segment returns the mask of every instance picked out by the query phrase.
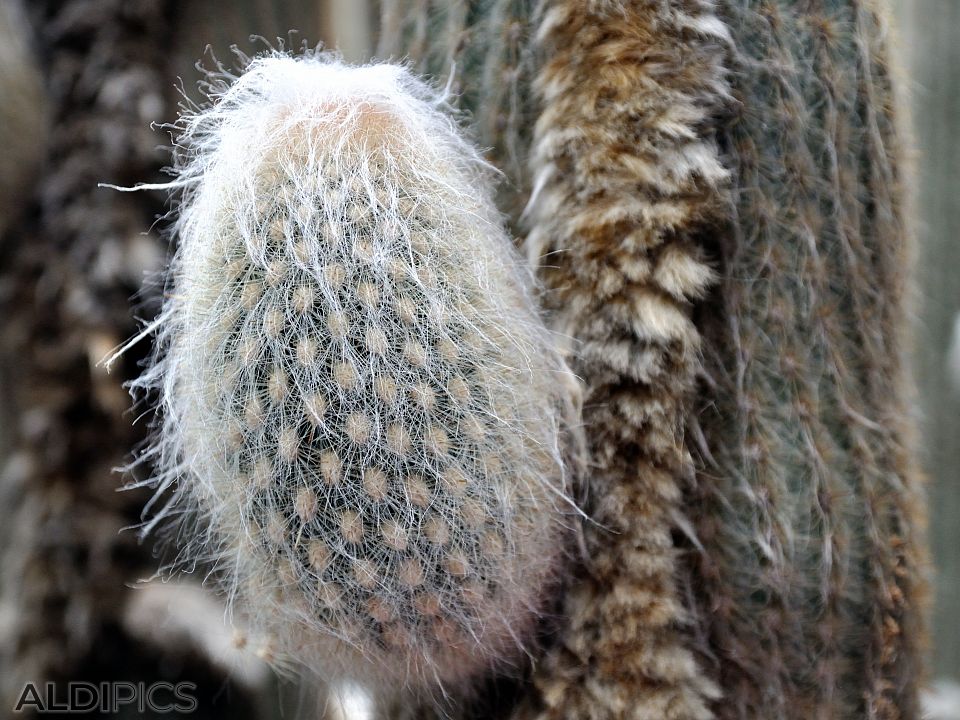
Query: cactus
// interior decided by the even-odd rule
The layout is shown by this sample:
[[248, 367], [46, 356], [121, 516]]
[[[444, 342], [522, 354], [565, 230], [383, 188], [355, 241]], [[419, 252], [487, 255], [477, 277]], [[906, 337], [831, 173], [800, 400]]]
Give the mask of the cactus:
[[[6, 232], [2, 263], [3, 311], [0, 375], [3, 397], [3, 469], [0, 473], [0, 617], [0, 703], [8, 712], [27, 683], [59, 682], [57, 697], [65, 697], [67, 680], [128, 677], [170, 678], [171, 665], [195, 681], [204, 699], [223, 689], [224, 678], [186, 650], [165, 655], [132, 637], [123, 624], [124, 609], [137, 579], [152, 574], [155, 564], [148, 545], [138, 546], [135, 535], [119, 531], [136, 521], [145, 498], [138, 493], [116, 493], [120, 479], [112, 471], [142, 436], [123, 413], [128, 405], [121, 372], [109, 377], [96, 363], [133, 328], [129, 298], [161, 257], [156, 237], [143, 232], [163, 206], [160, 197], [119, 195], [96, 188], [96, 181], [151, 177], [163, 161], [149, 124], [165, 105], [164, 89], [169, 86], [170, 1], [131, 4], [125, 0], [33, 0], [23, 3], [30, 25], [15, 28], [16, 38], [3, 37], [2, 117], [18, 117], [23, 130], [7, 137], [0, 167], [17, 166], [15, 191], [2, 182], [0, 206], [16, 203], [16, 219]], [[7, 54], [34, 42], [38, 64], [24, 74]], [[49, 150], [55, 161], [46, 163], [34, 187], [22, 173]], [[20, 91], [6, 90], [6, 84], [34, 76]], [[0, 16], [15, 11], [15, 3], [0, 2]]]
[[[585, 383], [584, 418], [592, 466], [588, 511], [600, 526], [587, 529], [590, 574], [570, 590], [565, 604], [569, 625], [559, 647], [550, 654], [534, 678], [543, 707], [529, 716], [540, 718], [624, 717], [709, 718], [717, 689], [692, 656], [687, 616], [676, 583], [678, 560], [671, 534], [681, 513], [682, 487], [694, 468], [681, 434], [698, 370], [699, 335], [690, 315], [693, 302], [703, 297], [713, 278], [698, 235], [722, 218], [726, 175], [707, 121], [729, 98], [723, 63], [727, 35], [705, 2], [675, 3], [670, 16], [658, 17], [652, 3], [624, 4], [555, 0], [542, 3], [538, 36], [545, 60], [535, 83], [542, 104], [530, 157], [537, 191], [531, 202], [527, 247], [532, 258], [542, 259], [547, 304], [555, 324], [578, 342], [572, 366]], [[683, 55], [673, 52], [682, 39], [686, 41]]]
[[722, 131], [734, 177], [735, 221], [732, 231], [718, 235], [715, 252], [724, 278], [715, 301], [704, 304], [701, 315], [707, 372], [713, 382], [691, 437], [702, 436], [700, 479], [690, 501], [704, 551], [695, 557], [694, 587], [722, 686], [736, 703], [721, 703], [720, 717], [915, 718], [923, 639], [923, 574], [922, 499], [911, 434], [911, 398], [903, 362], [906, 347], [904, 297], [910, 265], [909, 231], [904, 214], [904, 135], [897, 126], [899, 110], [887, 44], [890, 33], [882, 4], [873, 0], [830, 0], [805, 9], [789, 2], [730, 2], [722, 5], [721, 15], [738, 44], [732, 61], [738, 104]]
[[136, 387], [159, 389], [163, 415], [151, 456], [158, 459], [160, 490], [174, 485], [176, 504], [203, 528], [184, 555], [211, 559], [244, 621], [268, 638], [277, 662], [294, 662], [331, 680], [346, 679], [427, 696], [464, 688], [490, 668], [519, 664], [562, 556], [567, 512], [560, 426], [575, 406], [574, 385], [532, 303], [529, 274], [522, 270], [491, 201], [491, 176], [429, 88], [398, 66], [349, 67], [311, 50], [299, 58], [273, 53], [254, 59], [237, 78], [222, 72], [208, 77], [211, 105], [181, 117], [172, 186], [182, 190], [175, 229], [180, 244], [171, 268], [168, 297], [158, 321], [158, 356]]
[[[523, 206], [534, 183], [537, 189], [529, 208], [527, 249], [550, 291], [543, 297], [557, 328], [575, 339], [573, 366], [585, 384], [585, 423], [591, 452], [587, 507], [599, 524], [586, 527], [589, 572], [570, 589], [566, 602], [567, 627], [534, 676], [535, 690], [520, 715], [545, 718], [622, 716], [706, 718], [717, 690], [689, 652], [694, 642], [675, 580], [680, 569], [670, 536], [680, 514], [681, 488], [694, 469], [680, 435], [694, 385], [699, 339], [690, 317], [691, 302], [703, 294], [711, 277], [695, 235], [718, 217], [725, 174], [705, 126], [710, 113], [722, 105], [727, 91], [722, 69], [724, 35], [710, 36], [717, 24], [706, 3], [685, 3], [674, 15], [659, 19], [652, 4], [541, 2], [537, 30], [528, 4], [512, 22], [511, 37], [538, 37], [541, 47], [508, 54], [491, 42], [498, 12], [517, 3], [494, 3], [486, 18], [478, 2], [469, 31], [430, 36], [451, 43], [461, 57], [481, 57], [482, 62], [458, 64], [465, 106], [478, 114], [477, 127], [506, 129], [490, 156], [530, 158], [508, 207]], [[479, 91], [486, 77], [512, 75], [524, 86], [536, 85], [541, 107], [528, 106], [516, 116], [537, 118], [532, 147], [509, 153], [506, 144], [518, 138], [529, 147], [529, 136], [511, 132], [501, 103]], [[669, 61], [688, 29], [703, 28], [706, 38], [689, 44], [684, 73]], [[422, 67], [447, 54], [440, 50], [412, 48]], [[655, 79], [638, 58], [656, 57], [662, 65]], [[423, 22], [413, 13], [397, 12], [415, 28]], [[522, 58], [510, 73], [501, 69], [513, 58]]]
[[[916, 691], [922, 663], [925, 558], [922, 501], [910, 430], [910, 394], [903, 367], [905, 286], [909, 265], [909, 231], [904, 218], [902, 144], [886, 20], [880, 0], [832, 0], [804, 5], [785, 0], [726, 0], [675, 35], [668, 30], [695, 2], [580, 3], [584, 11], [619, 13], [617, 32], [648, 25], [667, 29], [626, 56], [612, 52], [590, 68], [566, 52], [563, 23], [546, 24], [561, 3], [543, 1], [540, 35], [550, 42], [520, 65], [524, 79], [574, 73], [583, 98], [605, 69], [626, 71], [637, 58], [656, 72], [653, 88], [693, 87], [716, 79], [716, 67], [684, 62], [688, 53], [696, 57], [706, 34], [728, 33], [727, 51], [716, 56], [727, 71], [734, 98], [691, 128], [700, 137], [716, 136], [734, 191], [719, 213], [714, 195], [689, 197], [689, 216], [705, 220], [705, 230], [695, 237], [719, 275], [719, 285], [693, 311], [706, 365], [694, 404], [677, 410], [687, 429], [682, 439], [699, 469], [696, 484], [675, 478], [685, 498], [670, 511], [684, 561], [674, 567], [693, 625], [674, 629], [695, 649], [703, 674], [716, 680], [725, 698], [712, 706], [719, 717], [917, 717]], [[490, 51], [495, 9], [512, 3], [465, 3], [463, 31], [423, 33], [419, 46], [408, 39], [392, 52], [409, 55], [440, 77], [453, 70], [448, 59], [481, 58], [479, 63], [458, 62], [456, 79], [480, 136], [504, 114], [483, 81], [508, 56]], [[610, 191], [578, 183], [565, 202], [530, 219], [531, 238], [565, 235], [557, 217], [579, 209], [579, 225], [543, 259], [547, 288], [569, 289], [552, 266], [604, 230], [603, 216], [588, 213]], [[539, 138], [569, 124], [564, 114], [530, 96], [520, 116], [537, 117]], [[423, 27], [433, 5], [395, 0], [385, 7], [410, 28]], [[585, 634], [575, 617], [563, 643], [595, 659], [600, 636]], [[549, 663], [536, 683], [549, 694], [564, 684], [571, 668]], [[624, 425], [592, 416], [586, 431], [594, 447]], [[669, 198], [673, 184], [658, 174], [672, 162], [659, 148], [649, 153], [652, 177]], [[582, 130], [578, 154], [601, 152], [608, 138]], [[585, 716], [615, 716], [598, 699], [582, 689]], [[534, 37], [537, 14], [526, 12], [512, 36]], [[530, 172], [520, 174], [512, 209], [532, 193]], [[625, 148], [657, 136], [641, 123]], [[666, 315], [637, 313], [634, 321], [659, 327]], [[614, 466], [619, 457], [592, 457], [598, 474]], [[492, 136], [496, 163], [506, 154], [504, 137]], [[608, 275], [613, 288], [633, 277], [625, 269]], [[554, 182], [569, 176], [576, 164], [558, 165]], [[528, 706], [542, 707], [541, 692], [530, 692]], [[579, 702], [572, 688], [559, 704]], [[671, 603], [672, 590], [659, 590], [657, 596]], [[672, 235], [674, 220], [663, 218], [663, 228]], [[539, 167], [546, 156], [538, 152], [530, 162]], [[645, 185], [639, 183], [634, 198], [641, 203]], [[649, 436], [637, 430], [637, 443], [649, 443]], [[651, 691], [638, 683], [637, 699]], [[531, 158], [529, 146], [516, 155]]]

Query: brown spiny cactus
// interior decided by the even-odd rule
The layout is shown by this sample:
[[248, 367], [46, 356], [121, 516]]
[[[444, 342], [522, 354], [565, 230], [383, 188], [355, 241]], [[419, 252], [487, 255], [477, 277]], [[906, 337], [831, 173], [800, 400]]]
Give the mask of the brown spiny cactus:
[[535, 83], [541, 102], [531, 159], [537, 191], [531, 202], [527, 251], [542, 263], [546, 305], [558, 327], [575, 340], [573, 367], [585, 384], [585, 420], [591, 464], [587, 510], [600, 526], [588, 528], [588, 574], [569, 591], [565, 606], [569, 627], [534, 678], [543, 708], [530, 716], [544, 718], [592, 718], [625, 717], [706, 718], [717, 689], [698, 667], [689, 646], [687, 615], [676, 587], [677, 557], [672, 535], [682, 503], [682, 487], [694, 470], [682, 437], [698, 366], [699, 334], [691, 319], [692, 303], [703, 296], [712, 279], [698, 235], [716, 223], [724, 208], [723, 188], [727, 177], [712, 136], [712, 120], [729, 94], [722, 61], [728, 36], [707, 2], [676, 2], [667, 16], [658, 15], [656, 3], [590, 4], [561, 0], [542, 4], [538, 36], [545, 58]]
[[[141, 232], [160, 207], [148, 197], [111, 201], [96, 186], [97, 180], [130, 178], [154, 166], [156, 138], [150, 131], [151, 110], [162, 108], [163, 53], [137, 29], [164, 27], [164, 2], [133, 8], [130, 3], [100, 3], [92, 13], [89, 3], [29, 3], [51, 123], [47, 150], [55, 157], [32, 195], [23, 194], [26, 218], [10, 230], [0, 272], [4, 278], [2, 358], [5, 400], [17, 415], [18, 423], [10, 432], [11, 453], [3, 472], [4, 526], [11, 528], [11, 540], [3, 549], [0, 601], [15, 619], [0, 643], [4, 703], [28, 681], [77, 679], [80, 672], [97, 673], [110, 662], [108, 646], [130, 647], [121, 625], [124, 585], [142, 576], [150, 564], [149, 555], [130, 534], [121, 537], [118, 530], [136, 520], [142, 499], [114, 492], [121, 481], [112, 471], [139, 436], [122, 415], [125, 404], [122, 380], [94, 368], [104, 353], [130, 331], [129, 297], [139, 285], [144, 268], [160, 255]], [[85, 61], [98, 67], [97, 82], [84, 82]], [[126, 651], [131, 669], [142, 659]], [[134, 104], [128, 98], [134, 91], [140, 99]]]
[[[0, 702], [8, 712], [27, 683], [76, 681], [167, 680], [175, 673], [194, 681], [204, 717], [216, 717], [223, 711], [212, 700], [224, 691], [225, 676], [183, 641], [158, 647], [134, 633], [127, 621], [133, 583], [153, 572], [155, 562], [147, 545], [138, 545], [135, 533], [120, 530], [137, 522], [145, 497], [137, 492], [117, 493], [122, 480], [113, 470], [142, 436], [124, 412], [129, 402], [121, 384], [136, 371], [134, 359], [110, 376], [96, 363], [134, 328], [129, 298], [163, 259], [154, 237], [143, 233], [163, 207], [161, 198], [149, 195], [120, 195], [97, 187], [98, 181], [133, 182], [159, 171], [163, 158], [149, 123], [163, 116], [169, 77], [169, 20], [172, 3], [134, 0], [40, 0], [26, 3], [50, 124], [46, 148], [28, 147], [42, 120], [41, 108], [35, 108], [21, 141], [5, 141], [4, 161], [43, 151], [50, 156], [35, 186], [21, 188], [19, 218], [9, 227], [0, 264], [3, 321], [0, 360], [3, 401], [12, 423], [3, 427], [5, 453], [0, 480], [2, 553], [0, 563]], [[26, 112], [21, 95], [5, 93], [2, 114]], [[234, 707], [233, 716], [250, 717], [254, 710]], [[249, 701], [248, 693], [235, 686], [233, 695]], [[66, 687], [57, 686], [57, 698], [65, 698]]]

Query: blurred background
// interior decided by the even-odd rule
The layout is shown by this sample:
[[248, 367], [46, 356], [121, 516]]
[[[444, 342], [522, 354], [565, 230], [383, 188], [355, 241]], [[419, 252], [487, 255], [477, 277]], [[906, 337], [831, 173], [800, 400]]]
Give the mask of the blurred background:
[[[123, 478], [110, 470], [126, 461], [144, 431], [118, 381], [137, 374], [137, 351], [111, 376], [97, 362], [135, 330], [135, 318], [153, 315], [159, 290], [143, 281], [161, 269], [168, 250], [152, 225], [166, 210], [162, 193], [121, 194], [97, 187], [98, 181], [123, 185], [160, 180], [169, 136], [153, 124], [174, 119], [181, 83], [187, 98], [198, 101], [196, 62], [233, 64], [232, 44], [251, 55], [265, 46], [252, 35], [297, 46], [322, 41], [354, 61], [368, 60], [376, 44], [379, 7], [371, 0], [0, 0], [0, 413], [0, 695], [4, 709], [25, 678], [53, 676], [95, 680], [115, 678], [117, 657], [127, 678], [194, 677], [211, 716], [268, 717], [282, 707], [292, 716], [307, 703], [321, 702], [292, 687], [278, 687], [262, 663], [236, 651], [231, 638], [213, 631], [223, 610], [195, 586], [151, 584], [149, 591], [128, 592], [129, 578], [153, 575], [153, 547], [139, 544], [134, 532], [119, 533], [145, 502], [143, 492], [115, 493]], [[915, 209], [917, 234], [915, 361], [923, 458], [929, 477], [930, 533], [935, 567], [929, 717], [960, 719], [960, 208], [960, 0], [893, 0], [916, 147]]]
[[944, 704], [943, 717], [960, 717], [960, 490], [960, 262], [960, 149], [955, 137], [960, 129], [960, 49], [954, 37], [960, 32], [960, 3], [955, 0], [893, 0], [899, 26], [901, 54], [912, 104], [911, 119], [916, 148], [914, 204], [917, 234], [915, 370], [919, 393], [921, 446], [929, 482], [930, 536], [935, 567], [932, 633], [932, 667]]
[[913, 105], [911, 121], [917, 153], [915, 199], [918, 258], [916, 284], [918, 290], [915, 358], [916, 376], [920, 394], [922, 444], [925, 466], [929, 476], [930, 536], [936, 570], [933, 627], [933, 669], [939, 677], [960, 683], [960, 482], [960, 287], [960, 148], [955, 139], [960, 126], [960, 50], [954, 38], [960, 30], [960, 4], [954, 0], [895, 0], [894, 5], [900, 26], [902, 60]]

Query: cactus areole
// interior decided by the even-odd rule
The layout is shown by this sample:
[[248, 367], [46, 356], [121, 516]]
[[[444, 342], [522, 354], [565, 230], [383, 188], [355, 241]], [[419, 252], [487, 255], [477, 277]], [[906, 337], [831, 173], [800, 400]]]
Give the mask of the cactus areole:
[[271, 54], [252, 60], [238, 77], [221, 72], [207, 79], [211, 103], [180, 117], [174, 160], [175, 236], [178, 242], [161, 315], [150, 329], [157, 333], [157, 355], [136, 387], [155, 391], [160, 403], [152, 453], [158, 488], [173, 493], [171, 507], [149, 523], [173, 514], [191, 518], [181, 531], [183, 558], [211, 563], [236, 616], [269, 642], [270, 656], [328, 677], [430, 692], [464, 685], [492, 667], [509, 668], [523, 658], [560, 557], [568, 510], [558, 436], [571, 379], [531, 300], [531, 279], [514, 251], [492, 202], [492, 174], [458, 129], [439, 96], [400, 66], [349, 67], [323, 54]]

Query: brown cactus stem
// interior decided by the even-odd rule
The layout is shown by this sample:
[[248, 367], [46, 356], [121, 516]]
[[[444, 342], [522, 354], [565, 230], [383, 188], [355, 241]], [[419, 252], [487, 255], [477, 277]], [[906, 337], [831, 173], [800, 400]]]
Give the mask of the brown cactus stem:
[[[148, 272], [157, 271], [162, 256], [156, 236], [143, 234], [163, 209], [162, 198], [147, 194], [119, 194], [97, 187], [98, 182], [128, 183], [157, 177], [164, 156], [156, 150], [161, 136], [149, 129], [174, 99], [168, 96], [172, 2], [58, 0], [25, 3], [33, 31], [50, 123], [47, 144], [30, 150], [48, 154], [36, 188], [21, 187], [20, 213], [6, 235], [0, 267], [0, 305], [4, 317], [0, 355], [0, 381], [6, 413], [13, 422], [4, 427], [4, 460], [0, 480], [1, 525], [0, 602], [7, 620], [0, 631], [0, 704], [9, 712], [30, 682], [44, 694], [43, 682], [57, 683], [55, 698], [68, 699], [67, 681], [168, 680], [176, 675], [194, 682], [203, 717], [252, 716], [248, 691], [232, 683], [185, 641], [174, 640], [166, 647], [143, 641], [128, 622], [134, 583], [152, 574], [156, 562], [148, 545], [138, 545], [135, 533], [120, 530], [137, 522], [145, 496], [138, 492], [117, 493], [124, 479], [113, 470], [142, 436], [129, 414], [123, 383], [136, 372], [136, 355], [109, 375], [97, 363], [134, 328], [129, 302]], [[232, 692], [244, 709], [212, 707], [215, 698]], [[3, 143], [31, 145], [30, 134]], [[14, 108], [13, 95], [4, 95], [5, 111]], [[32, 122], [42, 124], [39, 106]]]
[[591, 2], [551, 0], [541, 4], [538, 39], [545, 61], [535, 84], [543, 107], [534, 131], [530, 255], [540, 260], [547, 301], [557, 328], [575, 340], [575, 370], [585, 382], [584, 420], [590, 448], [587, 509], [597, 523], [587, 526], [588, 570], [565, 601], [568, 625], [534, 677], [538, 698], [522, 714], [542, 718], [710, 718], [709, 703], [718, 693], [689, 650], [692, 631], [676, 585], [678, 558], [672, 533], [682, 525], [682, 489], [694, 472], [683, 431], [698, 368], [699, 335], [691, 319], [692, 303], [706, 291], [712, 275], [701, 251], [701, 234], [724, 221], [726, 171], [721, 167], [711, 130], [729, 95], [723, 68], [728, 36], [706, 2]]

